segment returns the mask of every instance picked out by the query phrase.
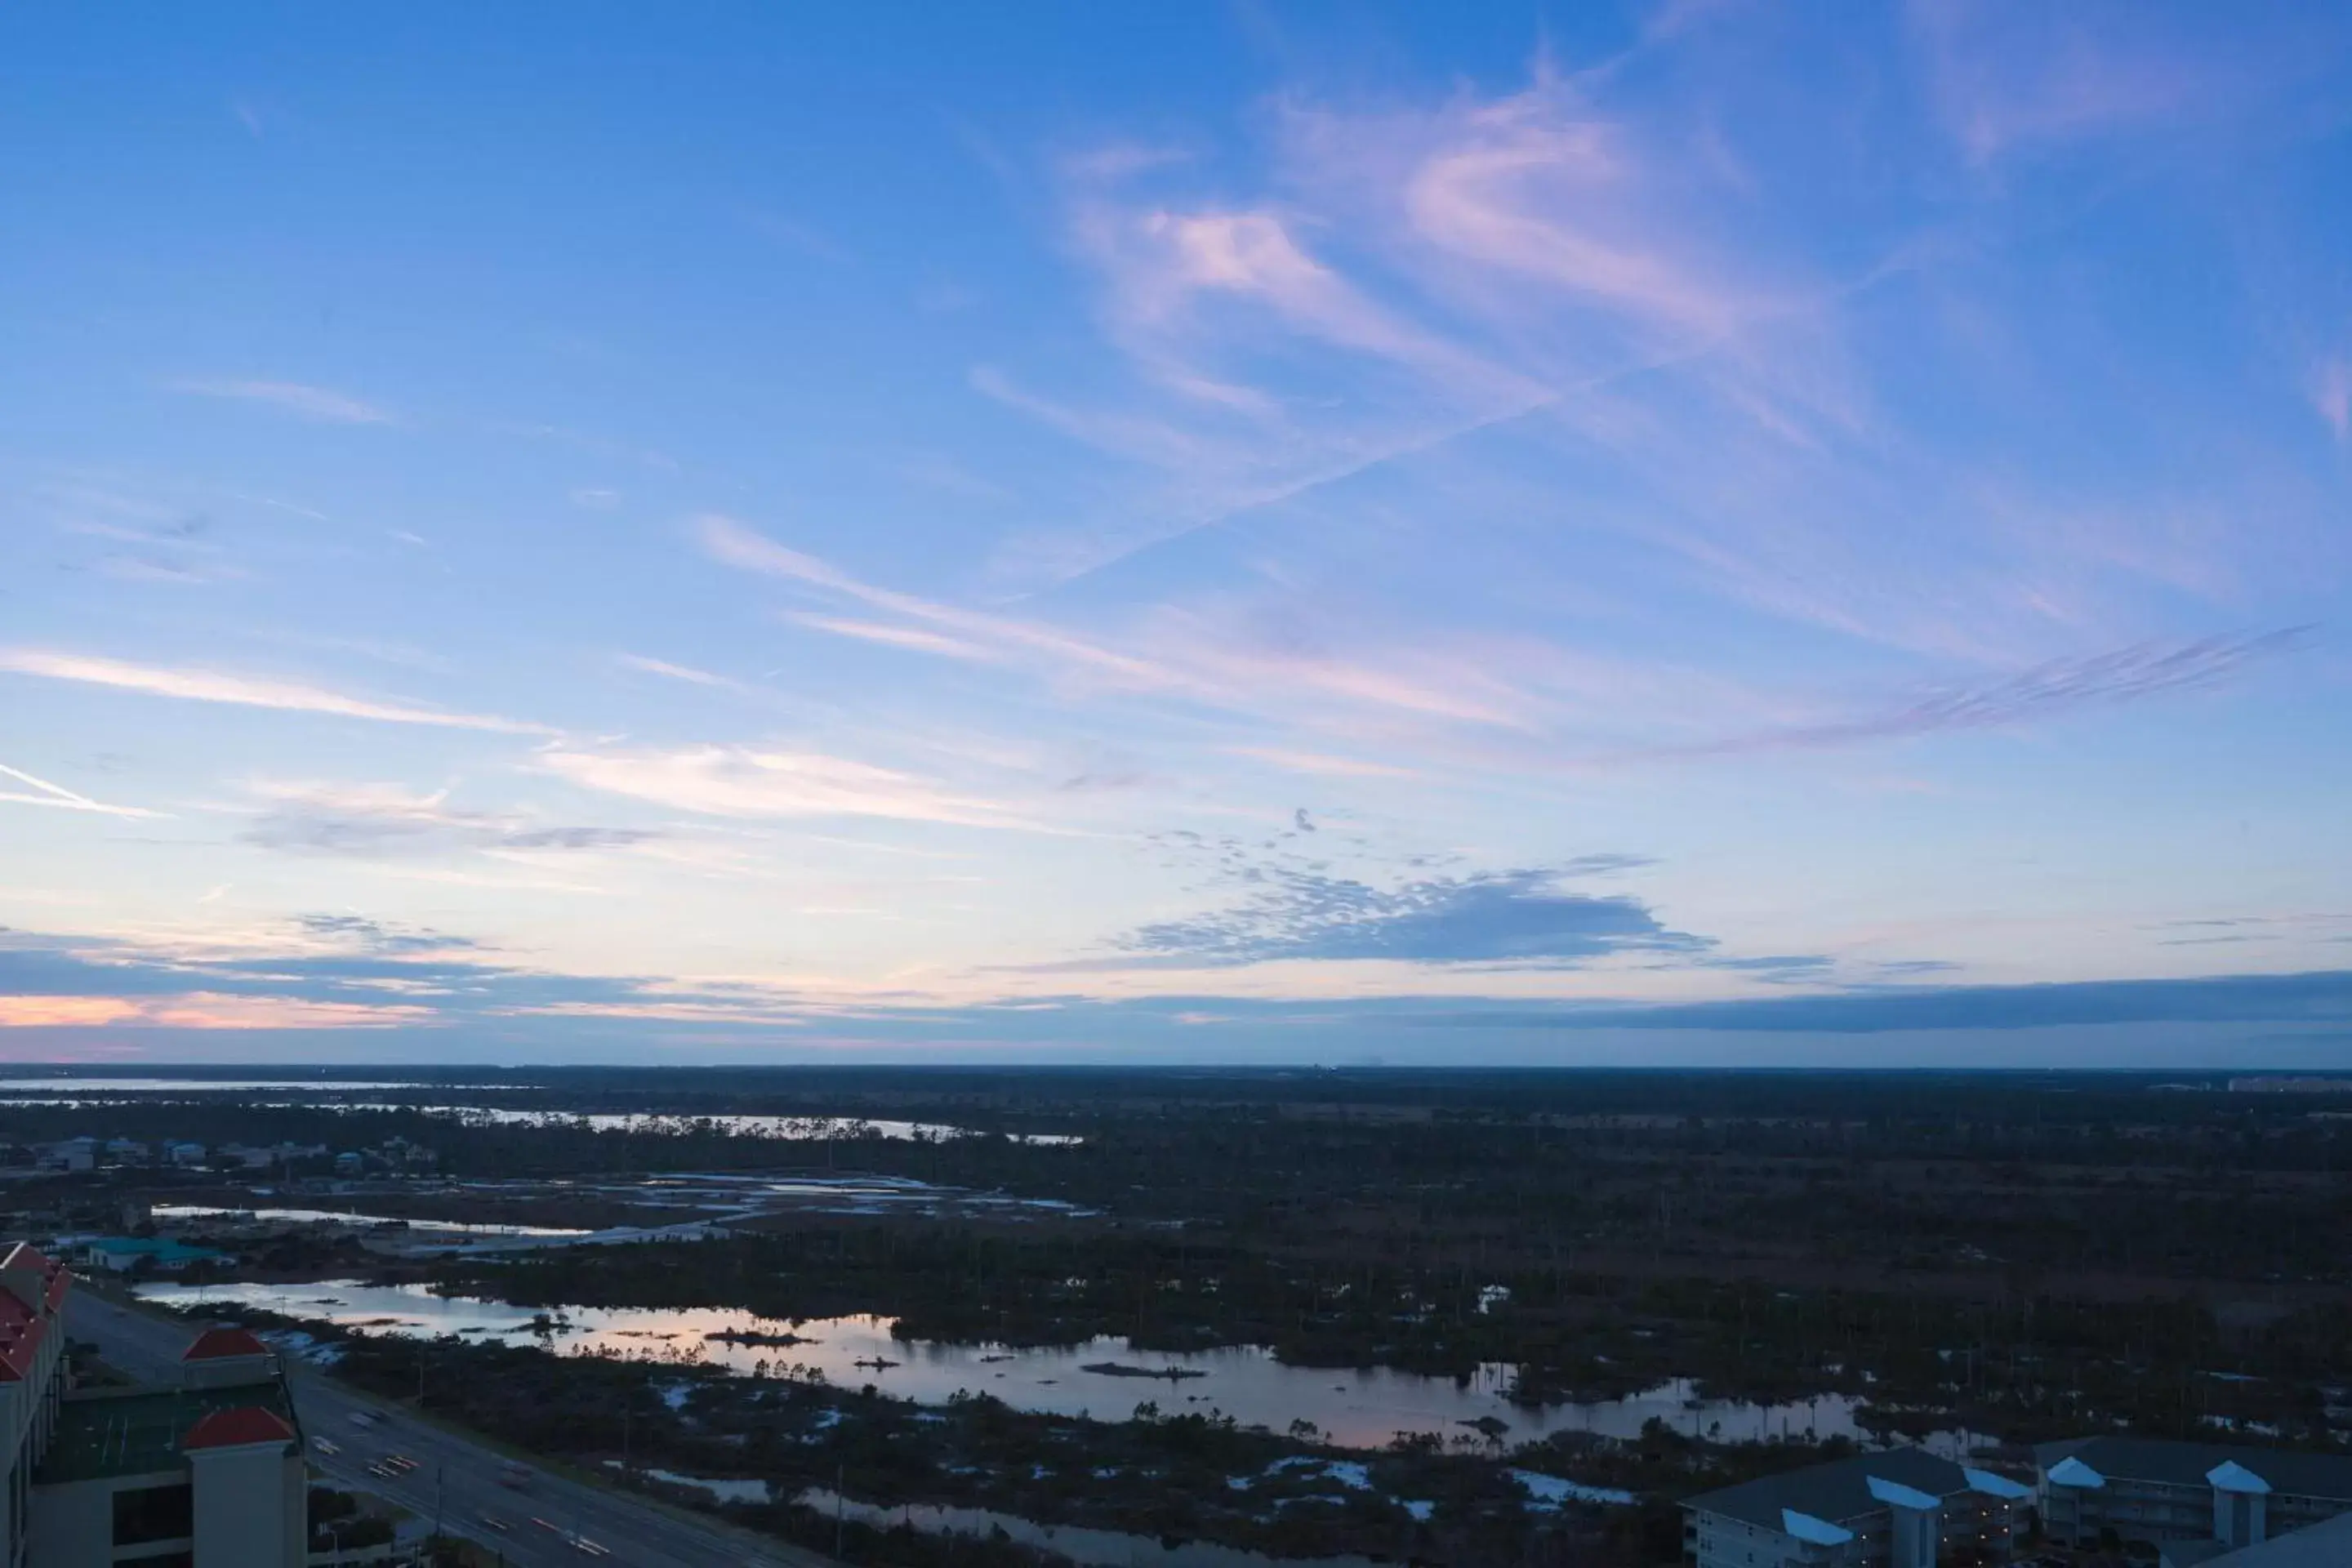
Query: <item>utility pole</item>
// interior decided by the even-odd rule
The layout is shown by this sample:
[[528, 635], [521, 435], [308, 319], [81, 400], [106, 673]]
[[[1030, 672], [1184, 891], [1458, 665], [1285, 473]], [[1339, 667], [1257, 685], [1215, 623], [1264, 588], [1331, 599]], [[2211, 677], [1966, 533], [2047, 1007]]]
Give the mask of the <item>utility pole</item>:
[[844, 1516], [845, 1506], [845, 1464], [837, 1464], [835, 1494], [836, 1509], [836, 1527], [834, 1556], [839, 1561], [843, 1555], [845, 1524]]
[[446, 1467], [445, 1463], [436, 1462], [435, 1532], [436, 1537], [442, 1534], [443, 1518], [443, 1487]]

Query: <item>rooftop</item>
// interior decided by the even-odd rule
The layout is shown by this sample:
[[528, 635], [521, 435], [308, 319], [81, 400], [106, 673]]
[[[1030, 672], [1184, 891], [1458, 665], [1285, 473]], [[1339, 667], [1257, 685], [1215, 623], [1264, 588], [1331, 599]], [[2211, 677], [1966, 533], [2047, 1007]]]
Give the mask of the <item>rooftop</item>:
[[204, 1330], [182, 1354], [183, 1362], [266, 1356], [271, 1353], [268, 1346], [249, 1331], [239, 1327], [215, 1327]]
[[[37, 1484], [54, 1484], [173, 1471], [181, 1468], [187, 1442], [212, 1418], [238, 1413], [226, 1430], [239, 1434], [256, 1429], [242, 1413], [257, 1407], [293, 1436], [292, 1413], [281, 1384], [268, 1383], [210, 1388], [157, 1390], [68, 1397], [60, 1406], [57, 1432], [35, 1479]], [[238, 1436], [237, 1441], [267, 1440]]]
[[[2261, 1544], [2221, 1552], [2204, 1560], [2212, 1568], [2339, 1568], [2352, 1558], [2352, 1512], [2274, 1537]], [[2168, 1542], [2166, 1553], [2177, 1561], [2186, 1561], [2183, 1555]]]
[[2263, 1485], [2273, 1493], [2352, 1501], [2352, 1456], [2152, 1438], [2101, 1436], [2042, 1445], [2035, 1449], [2036, 1461], [2053, 1480], [2064, 1461], [2071, 1458], [2107, 1480], [2154, 1482], [2200, 1489], [2226, 1484], [2227, 1489], [2248, 1490]]
[[[1829, 1539], [1818, 1525], [1834, 1526], [1886, 1509], [1898, 1500], [1906, 1506], [1931, 1506], [1942, 1498], [1974, 1490], [2000, 1498], [2004, 1492], [1974, 1485], [1968, 1468], [1917, 1447], [1902, 1447], [1794, 1469], [1685, 1500], [1684, 1508], [1717, 1513], [1807, 1539]], [[1791, 1528], [1791, 1516], [1807, 1521], [1806, 1531]]]
[[11, 1286], [0, 1289], [0, 1381], [18, 1381], [26, 1375], [66, 1296], [72, 1279], [66, 1268], [21, 1241], [10, 1247], [0, 1259], [0, 1273], [13, 1277]]
[[293, 1441], [297, 1435], [290, 1424], [265, 1405], [247, 1405], [212, 1412], [200, 1419], [186, 1434], [182, 1443], [184, 1451]]

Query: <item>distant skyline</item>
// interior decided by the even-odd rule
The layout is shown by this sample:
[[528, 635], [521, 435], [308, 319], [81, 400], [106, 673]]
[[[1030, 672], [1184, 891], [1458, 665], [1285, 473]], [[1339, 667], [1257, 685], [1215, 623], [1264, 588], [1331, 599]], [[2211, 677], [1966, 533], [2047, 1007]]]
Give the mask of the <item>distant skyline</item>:
[[0, 25], [0, 1060], [834, 1061], [2352, 1068], [2352, 11], [2334, 5], [1661, 3], [1617, 5], [235, 5], [141, 13], [25, 6]]

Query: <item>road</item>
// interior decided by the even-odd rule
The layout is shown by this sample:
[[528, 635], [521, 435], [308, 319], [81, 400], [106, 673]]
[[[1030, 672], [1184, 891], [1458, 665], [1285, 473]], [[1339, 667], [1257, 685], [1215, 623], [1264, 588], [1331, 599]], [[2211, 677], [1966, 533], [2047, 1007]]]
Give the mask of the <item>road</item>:
[[[330, 1454], [310, 1442], [308, 1457], [315, 1471], [344, 1489], [367, 1492], [394, 1500], [428, 1522], [439, 1518], [443, 1531], [495, 1548], [514, 1568], [577, 1568], [592, 1561], [621, 1568], [829, 1568], [832, 1560], [785, 1544], [770, 1542], [625, 1494], [551, 1475], [535, 1466], [527, 1489], [509, 1489], [498, 1480], [508, 1456], [348, 1387], [310, 1366], [284, 1362], [306, 1439], [323, 1438], [336, 1448]], [[180, 1355], [194, 1332], [185, 1321], [154, 1317], [79, 1289], [68, 1299], [67, 1323], [71, 1337], [98, 1343], [104, 1360], [139, 1379], [176, 1384]], [[416, 1461], [415, 1468], [395, 1481], [370, 1473], [367, 1467], [394, 1453]], [[605, 1549], [602, 1557], [572, 1543], [577, 1539]]]

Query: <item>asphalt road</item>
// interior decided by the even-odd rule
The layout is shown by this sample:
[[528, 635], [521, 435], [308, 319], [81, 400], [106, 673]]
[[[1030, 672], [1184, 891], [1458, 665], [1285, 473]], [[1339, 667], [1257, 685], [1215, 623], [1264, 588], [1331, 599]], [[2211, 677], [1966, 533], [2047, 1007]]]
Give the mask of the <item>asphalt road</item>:
[[[313, 1469], [340, 1488], [390, 1499], [446, 1531], [494, 1548], [515, 1568], [576, 1568], [592, 1561], [616, 1568], [826, 1568], [832, 1560], [666, 1509], [642, 1499], [533, 1469], [526, 1488], [511, 1489], [499, 1480], [506, 1456], [343, 1385], [316, 1370], [289, 1361], [286, 1367]], [[184, 1321], [157, 1318], [78, 1289], [68, 1300], [68, 1332], [76, 1339], [95, 1342], [109, 1363], [141, 1379], [176, 1383], [180, 1355], [194, 1331]], [[394, 1454], [415, 1460], [415, 1468], [394, 1481], [371, 1473], [367, 1467]], [[576, 1542], [604, 1548], [600, 1556]]]

